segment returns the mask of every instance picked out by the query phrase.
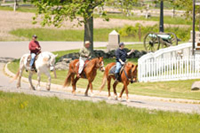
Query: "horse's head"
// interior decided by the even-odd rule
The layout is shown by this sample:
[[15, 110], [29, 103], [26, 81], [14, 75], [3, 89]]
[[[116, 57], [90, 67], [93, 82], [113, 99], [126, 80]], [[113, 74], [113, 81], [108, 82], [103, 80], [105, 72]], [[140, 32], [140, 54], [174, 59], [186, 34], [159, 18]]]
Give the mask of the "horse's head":
[[98, 57], [98, 61], [96, 62], [97, 64], [96, 65], [98, 69], [99, 67], [99, 70], [103, 72], [104, 70], [105, 72], [104, 62], [103, 61], [103, 57]]
[[56, 57], [59, 55], [55, 55], [54, 54], [50, 55], [49, 63], [50, 71], [53, 71], [55, 69], [55, 65]]
[[133, 70], [132, 68], [131, 74], [133, 74], [133, 82], [137, 82], [137, 71], [138, 65], [133, 65]]
[[137, 82], [137, 69], [138, 65], [134, 65], [133, 63], [129, 62], [125, 64], [127, 65], [125, 66], [128, 71], [129, 71], [131, 79], [131, 83], [136, 82]]
[[56, 77], [56, 71], [55, 66], [56, 58], [58, 55], [51, 54], [50, 57], [49, 61], [49, 65], [50, 71], [53, 71], [54, 72], [54, 76], [56, 79], [57, 75]]

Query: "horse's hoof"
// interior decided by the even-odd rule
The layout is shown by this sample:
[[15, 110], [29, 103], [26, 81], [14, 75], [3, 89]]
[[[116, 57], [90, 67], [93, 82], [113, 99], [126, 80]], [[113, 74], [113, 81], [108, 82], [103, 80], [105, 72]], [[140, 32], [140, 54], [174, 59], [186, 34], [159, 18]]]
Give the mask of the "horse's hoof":
[[111, 100], [111, 96], [110, 97], [109, 95], [108, 100]]
[[35, 87], [31, 87], [30, 89], [32, 90], [36, 90]]
[[87, 92], [86, 94], [85, 92], [85, 96], [88, 96]]
[[118, 99], [121, 103], [122, 99], [122, 98], [118, 98]]
[[17, 89], [21, 89], [21, 87], [19, 86], [17, 86]]
[[118, 98], [119, 97], [115, 96], [115, 100], [118, 100]]
[[49, 91], [50, 91], [50, 87], [45, 88]]
[[130, 99], [125, 100], [129, 103], [130, 101]]
[[37, 90], [40, 91], [41, 89], [41, 87], [37, 87]]
[[47, 85], [46, 88], [49, 92], [50, 90], [50, 85]]
[[76, 93], [72, 91], [72, 95], [75, 96], [76, 96]]
[[94, 93], [91, 93], [91, 97], [94, 97]]

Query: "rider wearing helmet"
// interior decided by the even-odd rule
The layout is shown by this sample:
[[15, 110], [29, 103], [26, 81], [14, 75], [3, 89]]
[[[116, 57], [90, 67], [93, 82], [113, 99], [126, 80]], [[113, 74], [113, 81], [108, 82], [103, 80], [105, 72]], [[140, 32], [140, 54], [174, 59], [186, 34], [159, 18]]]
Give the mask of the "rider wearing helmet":
[[80, 54], [79, 61], [79, 68], [77, 76], [78, 77], [80, 78], [80, 74], [82, 73], [84, 67], [85, 61], [90, 59], [91, 57], [91, 51], [89, 49], [91, 43], [88, 41], [86, 41], [83, 48], [80, 49], [79, 54]]
[[127, 56], [128, 55], [129, 55], [133, 52], [134, 52], [133, 48], [130, 52], [127, 53], [124, 48], [124, 43], [123, 42], [119, 44], [119, 48], [115, 51], [116, 61], [115, 77], [116, 80], [120, 79], [119, 78], [119, 74], [121, 67], [125, 64]]
[[31, 71], [34, 71], [33, 65], [35, 60], [36, 55], [40, 53], [41, 49], [41, 45], [40, 47], [38, 40], [37, 42], [37, 37], [38, 36], [34, 35], [33, 34], [31, 42], [29, 44], [29, 48], [31, 56], [30, 67]]

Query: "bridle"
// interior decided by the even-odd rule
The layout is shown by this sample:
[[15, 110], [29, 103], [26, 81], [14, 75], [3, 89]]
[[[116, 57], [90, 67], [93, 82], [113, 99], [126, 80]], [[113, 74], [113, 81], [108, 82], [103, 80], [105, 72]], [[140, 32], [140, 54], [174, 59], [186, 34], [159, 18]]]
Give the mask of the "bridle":
[[[104, 67], [103, 60], [101, 61], [96, 61], [96, 69], [99, 69], [101, 72]], [[101, 65], [100, 66], [100, 64], [101, 64]]]
[[[136, 82], [134, 81], [133, 80], [134, 77], [136, 80], [137, 76], [136, 78], [137, 74], [135, 77], [134, 74], [132, 72], [133, 68], [135, 73], [136, 66], [134, 67], [132, 67], [129, 71], [130, 74], [131, 72], [131, 76], [130, 79], [125, 69], [127, 67], [124, 67], [124, 72], [127, 79], [128, 80], [132, 83]], [[126, 64], [125, 63], [125, 65], [126, 65]]]
[[54, 61], [51, 59], [53, 59], [49, 54], [49, 61], [48, 59], [49, 67], [50, 69], [51, 67], [54, 68], [55, 66]]

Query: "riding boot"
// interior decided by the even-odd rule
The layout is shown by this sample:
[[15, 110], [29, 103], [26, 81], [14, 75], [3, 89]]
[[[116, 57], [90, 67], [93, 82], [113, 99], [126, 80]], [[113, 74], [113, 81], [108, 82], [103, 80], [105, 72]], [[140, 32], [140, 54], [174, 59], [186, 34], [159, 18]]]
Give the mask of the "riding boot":
[[34, 70], [37, 74], [37, 68], [36, 70], [34, 63], [30, 68], [30, 70], [34, 72]]
[[115, 73], [115, 81], [118, 81], [119, 79], [119, 73]]
[[30, 65], [30, 69], [31, 71], [35, 71], [35, 70], [32, 65], [31, 67]]

